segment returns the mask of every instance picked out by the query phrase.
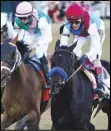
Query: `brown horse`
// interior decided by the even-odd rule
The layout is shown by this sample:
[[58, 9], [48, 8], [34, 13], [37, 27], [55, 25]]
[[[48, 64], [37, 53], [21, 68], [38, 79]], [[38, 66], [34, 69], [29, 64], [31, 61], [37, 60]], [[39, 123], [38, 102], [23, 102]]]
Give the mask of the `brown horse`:
[[24, 129], [24, 128], [26, 125], [28, 129], [39, 129], [39, 125], [41, 113], [47, 110], [50, 106], [50, 99], [47, 100], [47, 105], [44, 110], [44, 111], [41, 112], [41, 101], [43, 94], [43, 80], [39, 73], [36, 71], [35, 70], [32, 65], [28, 63], [26, 64], [22, 61], [22, 57], [20, 52], [17, 47], [17, 46], [13, 44], [16, 43], [16, 39], [15, 41], [5, 40], [1, 45], [1, 86], [5, 86], [5, 87], [2, 99], [2, 103], [4, 107], [4, 112], [2, 116], [1, 123], [1, 129], [6, 129], [4, 128], [8, 127], [15, 122], [17, 122], [16, 127], [16, 129]]

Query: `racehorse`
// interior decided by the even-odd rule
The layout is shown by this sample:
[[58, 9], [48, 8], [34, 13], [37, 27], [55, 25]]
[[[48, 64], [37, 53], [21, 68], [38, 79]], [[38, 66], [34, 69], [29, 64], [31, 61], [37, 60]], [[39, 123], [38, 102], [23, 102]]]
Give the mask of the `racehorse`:
[[[65, 130], [84, 129], [95, 129], [94, 125], [90, 123], [90, 122], [92, 111], [94, 96], [93, 88], [92, 87], [92, 83], [88, 80], [86, 75], [79, 69], [81, 69], [81, 65], [80, 67], [75, 69], [74, 67], [77, 66], [77, 59], [76, 55], [72, 52], [77, 43], [74, 44], [69, 47], [63, 46], [60, 47], [60, 41], [58, 40], [56, 44], [55, 51], [51, 59], [51, 68], [50, 75], [52, 80], [51, 93], [52, 97], [51, 106], [51, 115], [52, 119], [55, 129]], [[108, 108], [106, 103], [104, 103], [104, 108], [109, 109], [109, 102], [108, 104]]]
[[[43, 79], [40, 75], [38, 71], [35, 70], [31, 63], [25, 61], [29, 54], [23, 53], [24, 51], [28, 52], [28, 48], [22, 44], [21, 45], [21, 51], [20, 53], [20, 48], [18, 49], [17, 45], [16, 45], [13, 43], [17, 43], [17, 40], [13, 41], [6, 39], [1, 45], [1, 86], [5, 86], [3, 94], [2, 101], [4, 109], [4, 112], [1, 121], [1, 129], [6, 129], [4, 128], [8, 127], [15, 122], [17, 122], [16, 127], [16, 129], [24, 129], [24, 128], [26, 125], [28, 129], [39, 129], [39, 125], [40, 119], [41, 114], [50, 107], [50, 99], [49, 99], [46, 101], [44, 101], [45, 105], [47, 102], [47, 105], [45, 107], [41, 106], [41, 101], [43, 98], [43, 85], [44, 87]], [[17, 44], [20, 45], [20, 41], [19, 44]]]

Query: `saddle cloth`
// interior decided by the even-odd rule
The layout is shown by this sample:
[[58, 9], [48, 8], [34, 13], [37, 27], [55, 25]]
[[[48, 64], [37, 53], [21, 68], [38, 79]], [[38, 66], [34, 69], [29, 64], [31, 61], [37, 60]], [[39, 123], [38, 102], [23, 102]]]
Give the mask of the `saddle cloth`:
[[[93, 89], [96, 89], [98, 87], [97, 82], [97, 81], [93, 72], [92, 73], [88, 71], [88, 70], [83, 67], [81, 69], [92, 83], [93, 87], [92, 85]], [[106, 84], [110, 89], [110, 77], [105, 68], [103, 67], [102, 66], [104, 73], [105, 78], [104, 81], [105, 86]], [[98, 95], [96, 94], [94, 94], [94, 99], [98, 98]]]

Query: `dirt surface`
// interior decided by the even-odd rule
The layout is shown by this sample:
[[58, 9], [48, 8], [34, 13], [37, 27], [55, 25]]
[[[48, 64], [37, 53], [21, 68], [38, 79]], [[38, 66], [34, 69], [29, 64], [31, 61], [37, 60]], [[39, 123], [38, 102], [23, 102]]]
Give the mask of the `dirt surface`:
[[[91, 122], [96, 126], [94, 127], [98, 130], [102, 130], [107, 129], [107, 118], [106, 114], [101, 111], [100, 111], [94, 119], [92, 117]], [[43, 130], [50, 130], [52, 125], [52, 123], [50, 113], [50, 109], [49, 109], [44, 113], [42, 114], [40, 124], [40, 129]], [[13, 130], [14, 130], [15, 126], [15, 123], [13, 124], [9, 127], [6, 129]]]

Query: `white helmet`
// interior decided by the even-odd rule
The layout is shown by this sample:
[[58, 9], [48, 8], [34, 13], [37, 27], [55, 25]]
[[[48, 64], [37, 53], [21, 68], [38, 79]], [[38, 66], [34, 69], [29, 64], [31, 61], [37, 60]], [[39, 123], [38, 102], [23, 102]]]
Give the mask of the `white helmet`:
[[24, 2], [19, 3], [16, 8], [16, 12], [15, 16], [20, 17], [27, 17], [31, 15], [33, 11], [32, 5], [28, 2], [22, 1]]
[[5, 13], [1, 13], [1, 29], [3, 26], [4, 25], [7, 23], [7, 14]]

